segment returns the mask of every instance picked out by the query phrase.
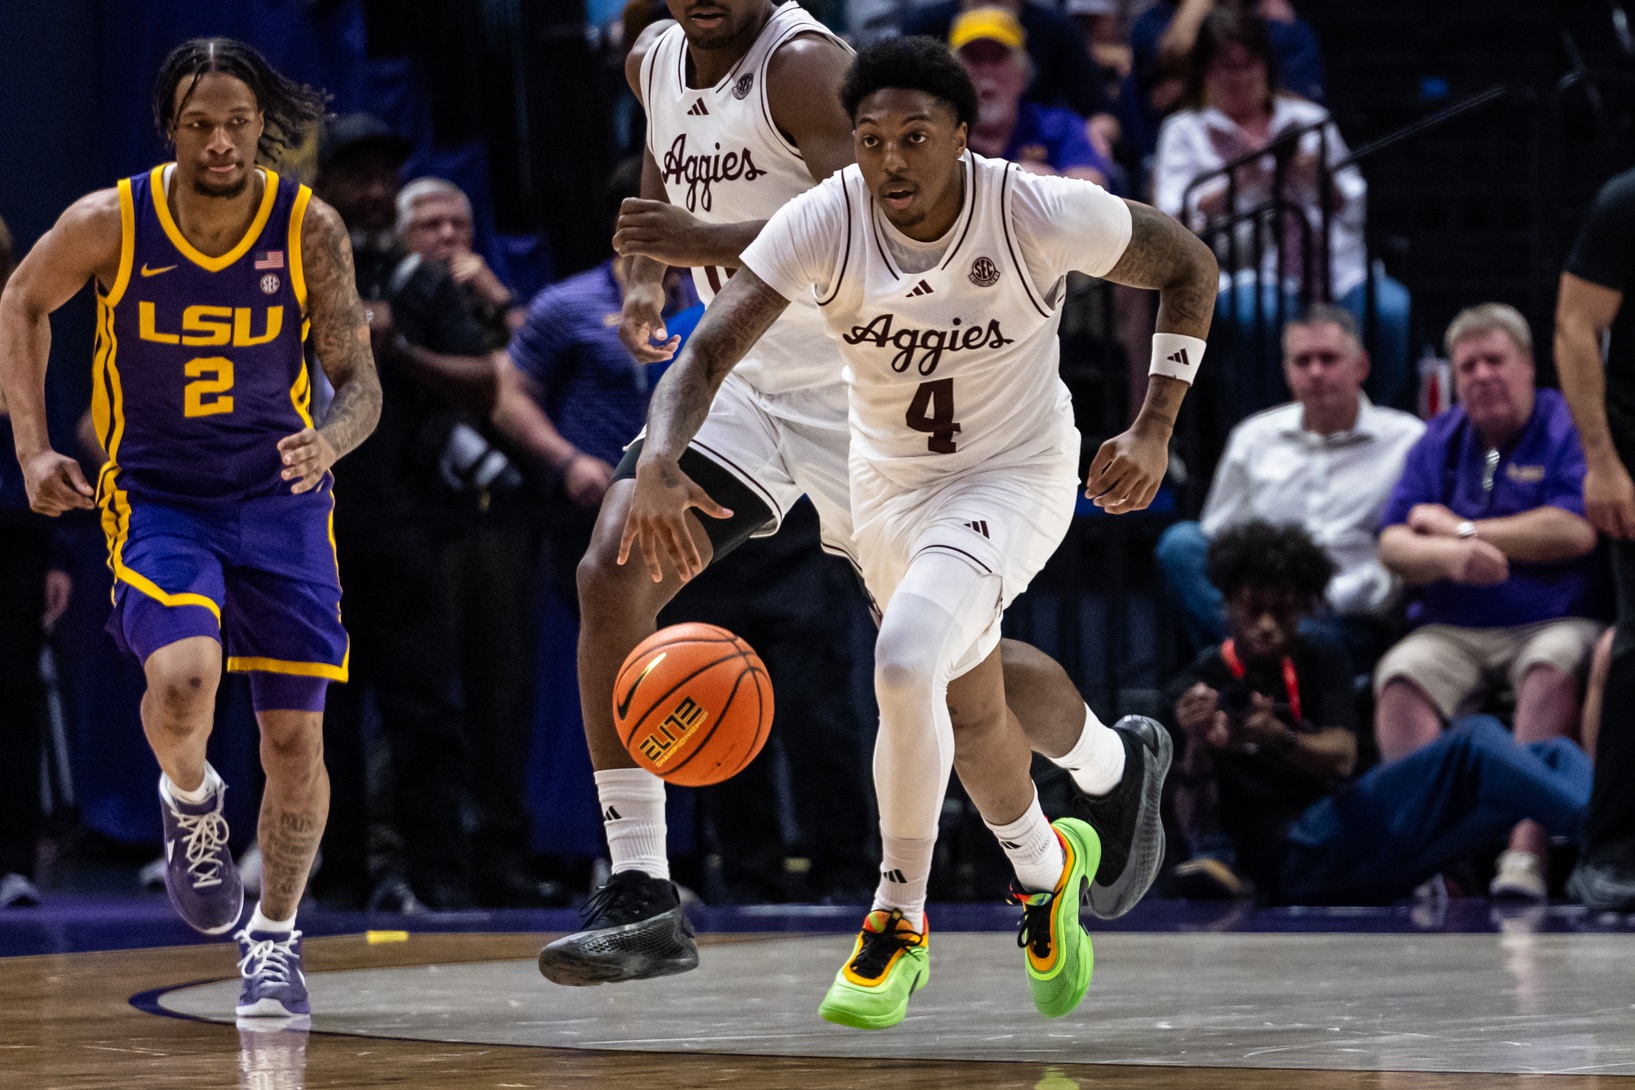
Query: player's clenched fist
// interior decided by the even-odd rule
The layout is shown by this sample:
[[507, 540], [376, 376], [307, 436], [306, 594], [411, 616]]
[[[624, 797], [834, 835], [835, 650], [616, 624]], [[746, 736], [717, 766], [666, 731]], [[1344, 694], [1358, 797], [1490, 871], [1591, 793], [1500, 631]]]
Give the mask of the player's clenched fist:
[[627, 198], [622, 201], [613, 241], [614, 250], [622, 256], [642, 255], [672, 266], [685, 267], [699, 264], [699, 225], [697, 220], [683, 209], [664, 201]]
[[278, 448], [284, 468], [281, 472], [282, 479], [295, 482], [291, 492], [298, 494], [306, 492], [320, 484], [325, 473], [332, 467], [338, 456], [333, 447], [319, 432], [310, 427], [278, 441]]
[[1155, 496], [1168, 468], [1169, 428], [1139, 420], [1129, 430], [1103, 443], [1091, 464], [1087, 478], [1085, 496], [1111, 514], [1122, 514], [1145, 509]]
[[93, 505], [93, 491], [76, 460], [52, 450], [46, 450], [20, 460], [31, 510], [52, 517], [72, 509], [90, 509]]
[[654, 583], [664, 581], [663, 560], [667, 558], [684, 582], [702, 572], [705, 566], [686, 519], [686, 511], [693, 507], [714, 518], [731, 518], [732, 512], [716, 502], [670, 458], [643, 458], [637, 465], [635, 490], [620, 543], [618, 562], [622, 565], [629, 560], [633, 546], [638, 545]]

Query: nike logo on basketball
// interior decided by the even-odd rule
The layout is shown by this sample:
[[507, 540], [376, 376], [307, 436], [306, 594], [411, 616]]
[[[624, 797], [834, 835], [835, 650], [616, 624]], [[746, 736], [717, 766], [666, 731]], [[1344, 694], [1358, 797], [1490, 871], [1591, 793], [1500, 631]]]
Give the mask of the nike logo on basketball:
[[161, 274], [172, 270], [178, 266], [174, 265], [157, 268], [150, 268], [145, 262], [140, 271], [140, 275], [144, 277], [148, 277]]
[[923, 278], [909, 294], [909, 298], [932, 294], [934, 290]]
[[709, 112], [702, 99], [698, 99], [694, 104], [686, 113], [690, 116], [707, 116]]
[[1189, 365], [1189, 360], [1186, 349], [1182, 348], [1175, 353], [1167, 357], [1167, 361], [1179, 364], [1180, 366], [1185, 367]]
[[906, 884], [907, 880], [903, 873], [898, 869], [882, 870], [882, 876], [886, 881], [901, 884]]
[[986, 520], [977, 520], [963, 523], [964, 527], [970, 529], [986, 538], [991, 538]]
[[648, 663], [634, 681], [622, 700], [617, 704], [616, 713], [618, 718], [623, 719], [628, 711], [636, 690], [647, 675], [667, 656], [668, 652], [661, 652]]

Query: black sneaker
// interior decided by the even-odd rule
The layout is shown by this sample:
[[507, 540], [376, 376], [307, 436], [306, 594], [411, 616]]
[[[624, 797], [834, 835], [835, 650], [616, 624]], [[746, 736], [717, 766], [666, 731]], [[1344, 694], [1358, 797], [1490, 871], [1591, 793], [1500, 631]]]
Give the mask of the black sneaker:
[[549, 943], [538, 956], [539, 971], [548, 979], [561, 985], [584, 986], [677, 974], [696, 968], [699, 960], [694, 931], [681, 906], [677, 890], [670, 881], [649, 877], [644, 871], [617, 872], [581, 909], [586, 928]]
[[1073, 788], [1072, 812], [1090, 824], [1101, 838], [1102, 856], [1088, 895], [1090, 911], [1099, 918], [1110, 919], [1124, 915], [1140, 901], [1157, 877], [1166, 851], [1160, 808], [1163, 783], [1171, 763], [1173, 747], [1169, 733], [1153, 719], [1127, 715], [1112, 726], [1124, 743], [1126, 756], [1125, 769], [1120, 783], [1109, 794], [1096, 798]]

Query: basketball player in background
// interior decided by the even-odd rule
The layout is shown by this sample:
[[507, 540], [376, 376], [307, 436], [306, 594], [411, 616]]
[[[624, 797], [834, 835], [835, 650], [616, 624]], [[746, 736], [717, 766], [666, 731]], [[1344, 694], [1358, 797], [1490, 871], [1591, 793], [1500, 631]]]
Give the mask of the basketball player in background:
[[[937, 40], [912, 38], [881, 42], [856, 58], [840, 94], [854, 127], [857, 163], [788, 203], [770, 219], [655, 392], [621, 550], [640, 549], [650, 569], [692, 570], [698, 563], [685, 512], [703, 504], [682, 456], [732, 369], [791, 306], [814, 300], [846, 359], [851, 411], [851, 498], [861, 570], [883, 616], [875, 656], [875, 689], [882, 715], [874, 767], [884, 850], [881, 884], [854, 948], [819, 1008], [826, 1019], [862, 1029], [900, 1023], [912, 993], [929, 978], [924, 892], [946, 783], [953, 768], [1014, 866], [1027, 974], [1037, 1008], [1053, 1018], [1075, 1009], [1089, 984], [1092, 952], [1078, 913], [1101, 854], [1095, 830], [1073, 817], [1047, 823], [1029, 776], [1029, 743], [1007, 712], [998, 645], [1002, 609], [1022, 591], [1063, 540], [1074, 513], [1080, 442], [1067, 389], [1060, 380], [1058, 330], [1066, 276], [1072, 270], [1160, 293], [1151, 380], [1133, 427], [1103, 445], [1091, 463], [1085, 493], [1112, 515], [1144, 509], [1163, 481], [1173, 423], [1204, 350], [1218, 274], [1210, 249], [1173, 219], [1081, 180], [1040, 176], [968, 152], [965, 141], [978, 110], [976, 93], [959, 62]], [[949, 707], [964, 719], [957, 745]]]
[[[677, 973], [697, 966], [697, 945], [669, 878], [662, 780], [635, 765], [618, 740], [612, 715], [615, 697], [627, 705], [634, 693], [613, 693], [614, 678], [628, 653], [655, 629], [658, 612], [692, 575], [751, 536], [775, 532], [784, 513], [804, 492], [820, 513], [823, 548], [858, 565], [851, 537], [847, 405], [839, 354], [826, 337], [816, 304], [807, 299], [790, 307], [723, 383], [711, 413], [678, 458], [695, 487], [685, 528], [688, 564], [670, 569], [623, 563], [620, 548], [644, 441], [637, 439], [618, 468], [578, 574], [582, 624], [578, 657], [582, 714], [608, 838], [613, 875], [587, 906], [585, 928], [542, 949], [540, 971], [556, 983], [586, 985]], [[692, 267], [699, 296], [708, 301], [736, 271], [741, 251], [784, 203], [853, 162], [852, 121], [839, 106], [838, 89], [852, 57], [849, 49], [796, 4], [765, 0], [668, 0], [673, 20], [648, 27], [627, 58], [626, 76], [648, 115], [642, 201], [627, 201], [613, 243], [628, 262], [621, 335], [643, 363], [668, 359], [678, 345], [662, 325], [663, 273], [668, 265]], [[1118, 916], [1134, 905], [1155, 879], [1164, 851], [1157, 804], [1170, 757], [1168, 737], [1157, 724], [1132, 717], [1110, 729], [1094, 716], [1061, 667], [1035, 649], [1006, 640], [1005, 663], [1011, 704], [1035, 748], [1071, 773], [1076, 809], [1102, 833], [1103, 861], [1090, 891], [1092, 912]]]
[[[266, 779], [258, 829], [264, 867], [262, 898], [237, 938], [243, 982], [238, 1015], [305, 1015], [309, 1010], [295, 915], [327, 817], [328, 781], [322, 758], [322, 712], [327, 684], [347, 678], [347, 650], [332, 534], [331, 465], [371, 433], [382, 402], [364, 312], [355, 289], [349, 236], [335, 211], [265, 165], [322, 117], [324, 95], [281, 76], [243, 42], [216, 38], [187, 41], [165, 58], [154, 93], [155, 118], [176, 159], [76, 201], [25, 258], [0, 301], [0, 369], [31, 506], [46, 516], [99, 505], [114, 577], [111, 633], [145, 668], [142, 725], [162, 771], [159, 785], [170, 900], [185, 921], [205, 934], [223, 934], [238, 924], [244, 901], [223, 812], [224, 785], [205, 757], [225, 648], [226, 669], [248, 674]], [[94, 491], [73, 459], [53, 450], [47, 434], [44, 389], [52, 313], [93, 278], [99, 306], [92, 413], [106, 457]], [[309, 416], [311, 381], [301, 351], [307, 328], [336, 395], [321, 427]]]

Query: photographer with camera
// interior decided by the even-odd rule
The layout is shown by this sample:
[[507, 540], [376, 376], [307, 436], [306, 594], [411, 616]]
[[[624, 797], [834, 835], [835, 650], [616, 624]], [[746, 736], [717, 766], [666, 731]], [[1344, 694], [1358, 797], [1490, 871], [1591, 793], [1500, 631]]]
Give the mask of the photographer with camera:
[[[1194, 802], [1194, 824], [1206, 826], [1212, 792], [1222, 829], [1244, 871], [1270, 901], [1302, 904], [1365, 904], [1396, 900], [1448, 865], [1501, 838], [1519, 819], [1536, 819], [1552, 833], [1580, 838], [1590, 792], [1591, 762], [1575, 744], [1561, 738], [1519, 746], [1491, 716], [1468, 716], [1427, 747], [1346, 783], [1357, 762], [1350, 664], [1338, 646], [1298, 634], [1299, 621], [1316, 605], [1332, 573], [1332, 563], [1300, 526], [1276, 526], [1257, 520], [1230, 527], [1211, 542], [1208, 574], [1224, 595], [1231, 638], [1203, 653], [1166, 691], [1185, 746], [1178, 781]], [[1220, 893], [1242, 892], [1241, 883], [1219, 859], [1196, 859], [1176, 870], [1195, 887], [1213, 879]]]

